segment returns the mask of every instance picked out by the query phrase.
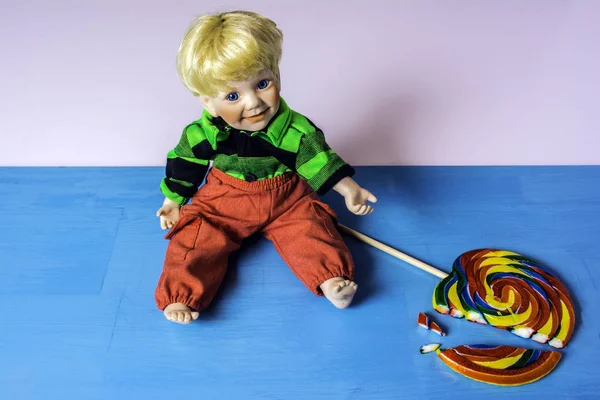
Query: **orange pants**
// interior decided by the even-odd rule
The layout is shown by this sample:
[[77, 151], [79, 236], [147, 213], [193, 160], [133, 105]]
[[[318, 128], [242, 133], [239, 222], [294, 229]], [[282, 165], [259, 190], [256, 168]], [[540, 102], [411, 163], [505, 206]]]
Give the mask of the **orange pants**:
[[163, 311], [168, 304], [179, 302], [199, 311], [207, 307], [214, 297], [224, 277], [230, 254], [239, 248], [243, 239], [259, 231], [273, 243], [285, 262], [308, 289], [317, 295], [323, 295], [319, 288], [320, 284], [334, 276], [354, 280], [354, 265], [350, 252], [336, 227], [337, 219], [335, 212], [326, 204], [319, 200], [317, 195], [304, 180], [296, 174], [287, 173], [271, 179], [249, 182], [232, 177], [212, 167], [208, 175], [206, 184], [200, 188], [190, 203], [181, 208], [179, 221], [165, 237], [169, 241], [163, 269], [155, 293], [155, 298], [158, 308]]

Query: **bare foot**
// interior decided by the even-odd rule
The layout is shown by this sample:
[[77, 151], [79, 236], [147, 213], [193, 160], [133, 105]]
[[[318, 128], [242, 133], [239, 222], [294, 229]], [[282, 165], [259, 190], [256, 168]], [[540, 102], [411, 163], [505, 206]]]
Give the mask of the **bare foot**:
[[340, 309], [346, 308], [350, 305], [357, 290], [358, 286], [354, 281], [346, 280], [342, 277], [336, 277], [328, 280], [321, 284], [320, 287], [327, 299], [336, 307]]
[[199, 317], [199, 312], [191, 311], [189, 307], [182, 303], [172, 303], [167, 306], [164, 310], [164, 314], [167, 319], [174, 322], [182, 324], [188, 324], [195, 320]]

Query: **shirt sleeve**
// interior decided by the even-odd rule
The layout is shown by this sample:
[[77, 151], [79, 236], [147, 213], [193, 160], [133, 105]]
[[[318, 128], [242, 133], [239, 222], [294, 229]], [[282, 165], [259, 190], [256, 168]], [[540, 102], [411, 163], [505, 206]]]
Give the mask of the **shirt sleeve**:
[[207, 140], [200, 126], [193, 124], [186, 127], [177, 146], [167, 153], [166, 174], [160, 185], [160, 190], [166, 197], [180, 205], [186, 204], [194, 195], [205, 178], [210, 162], [208, 158], [203, 157], [202, 152], [198, 151]]
[[296, 172], [320, 195], [324, 195], [344, 177], [352, 177], [355, 173], [354, 168], [348, 164], [337, 154], [332, 150], [326, 142], [323, 132], [313, 125], [314, 129], [310, 132], [303, 135], [300, 143], [296, 160]]

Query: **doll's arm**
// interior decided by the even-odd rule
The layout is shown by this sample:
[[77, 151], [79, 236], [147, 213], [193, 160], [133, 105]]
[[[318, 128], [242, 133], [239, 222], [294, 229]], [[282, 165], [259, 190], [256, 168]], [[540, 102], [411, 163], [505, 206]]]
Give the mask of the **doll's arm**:
[[[355, 172], [353, 168], [341, 158], [338, 154], [334, 152], [326, 142], [323, 132], [307, 120], [308, 126], [304, 127], [306, 131], [300, 139], [294, 163], [291, 167], [320, 195], [323, 195], [330, 191], [337, 183], [346, 177], [352, 177]], [[300, 125], [298, 121], [296, 125]]]
[[[164, 196], [173, 202], [181, 206], [187, 203], [194, 195], [203, 181], [209, 167], [209, 160], [210, 156], [204, 149], [209, 148], [206, 137], [200, 127], [194, 123], [186, 127], [177, 146], [167, 154], [166, 171], [166, 175], [161, 182], [160, 189]], [[193, 147], [189, 143], [196, 143]]]
[[[206, 145], [207, 140], [200, 127], [192, 123], [185, 129], [177, 146], [167, 154], [166, 175], [161, 181], [160, 190], [166, 196], [163, 204], [156, 214], [160, 219], [161, 229], [171, 229], [179, 219], [179, 213], [180, 207], [187, 203], [194, 195], [203, 181], [208, 169], [210, 156], [202, 150], [211, 147]], [[190, 143], [196, 143], [193, 149]]]
[[355, 172], [353, 168], [334, 152], [326, 142], [323, 132], [306, 119], [309, 125], [299, 144], [298, 151], [295, 162], [295, 170], [320, 196], [326, 193], [332, 188], [344, 197], [347, 208], [352, 212], [358, 215], [367, 215], [373, 211], [372, 205], [367, 205], [367, 201], [376, 202], [375, 196], [367, 190], [359, 186], [352, 178]]

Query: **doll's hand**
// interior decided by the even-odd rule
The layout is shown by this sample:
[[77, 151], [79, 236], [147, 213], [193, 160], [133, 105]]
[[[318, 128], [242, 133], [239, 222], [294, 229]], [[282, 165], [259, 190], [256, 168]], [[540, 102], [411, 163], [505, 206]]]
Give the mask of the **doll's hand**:
[[367, 204], [367, 201], [375, 203], [377, 200], [373, 194], [367, 190], [361, 187], [350, 177], [346, 177], [336, 184], [333, 189], [344, 196], [347, 208], [353, 213], [357, 215], [368, 215], [373, 211], [373, 207]]
[[375, 203], [377, 200], [375, 196], [370, 192], [363, 188], [360, 187], [356, 190], [350, 190], [349, 193], [344, 196], [346, 205], [348, 209], [353, 213], [357, 215], [367, 215], [373, 212], [373, 206], [367, 204], [367, 201]]
[[158, 210], [156, 215], [160, 218], [160, 225], [163, 230], [172, 228], [176, 224], [179, 219], [180, 215], [180, 205], [167, 198], [166, 197], [162, 207]]

